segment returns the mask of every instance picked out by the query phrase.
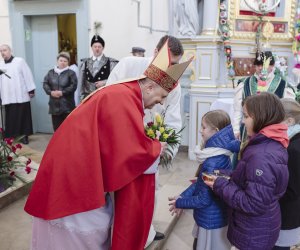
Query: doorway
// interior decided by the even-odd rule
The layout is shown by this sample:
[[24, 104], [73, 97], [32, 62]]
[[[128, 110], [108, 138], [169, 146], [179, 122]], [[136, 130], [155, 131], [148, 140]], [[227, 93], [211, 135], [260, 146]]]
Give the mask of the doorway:
[[62, 15], [32, 16], [30, 18], [32, 38], [31, 43], [32, 48], [30, 57], [36, 85], [36, 93], [35, 97], [32, 101], [32, 108], [34, 128], [35, 132], [48, 133], [53, 133], [51, 118], [50, 114], [48, 114], [48, 105], [49, 97], [45, 92], [43, 88], [43, 80], [48, 71], [56, 65], [56, 57], [60, 51], [65, 51], [70, 53], [71, 59], [71, 65], [77, 62], [76, 18], [75, 14], [64, 14]]

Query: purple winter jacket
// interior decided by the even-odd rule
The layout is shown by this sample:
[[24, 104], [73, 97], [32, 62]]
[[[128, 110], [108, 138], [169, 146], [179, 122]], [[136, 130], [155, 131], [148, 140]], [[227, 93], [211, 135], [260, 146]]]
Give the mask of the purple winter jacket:
[[275, 244], [279, 234], [281, 223], [281, 219], [280, 208], [278, 200], [285, 192], [288, 182], [288, 167], [287, 169], [288, 156], [286, 148], [280, 143], [261, 134], [256, 134], [250, 141], [243, 153], [242, 158], [239, 162], [236, 169], [232, 172], [230, 181], [224, 178], [217, 178], [212, 189], [229, 205], [229, 223], [227, 236], [232, 245], [241, 250], [270, 250]]

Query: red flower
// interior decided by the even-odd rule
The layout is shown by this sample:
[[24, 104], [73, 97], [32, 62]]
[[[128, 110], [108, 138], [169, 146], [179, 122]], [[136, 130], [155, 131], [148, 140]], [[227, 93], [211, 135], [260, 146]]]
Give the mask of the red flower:
[[29, 157], [26, 163], [26, 165], [29, 165], [31, 163], [31, 159]]
[[13, 172], [12, 170], [10, 173], [10, 176], [14, 176], [15, 174], [14, 170]]
[[0, 128], [0, 133], [3, 133], [4, 129], [3, 131], [3, 128]]
[[152, 122], [148, 122], [147, 125], [149, 127], [153, 126], [155, 124]]
[[16, 148], [21, 149], [22, 147], [22, 145], [20, 144], [16, 144]]
[[32, 167], [26, 166], [25, 170], [27, 173], [28, 175], [31, 171], [31, 168]]
[[15, 146], [12, 146], [12, 152], [15, 153], [17, 149]]
[[14, 159], [10, 156], [7, 156], [7, 159], [9, 162], [13, 160]]
[[8, 145], [12, 145], [13, 142], [13, 138], [5, 138], [4, 140]]

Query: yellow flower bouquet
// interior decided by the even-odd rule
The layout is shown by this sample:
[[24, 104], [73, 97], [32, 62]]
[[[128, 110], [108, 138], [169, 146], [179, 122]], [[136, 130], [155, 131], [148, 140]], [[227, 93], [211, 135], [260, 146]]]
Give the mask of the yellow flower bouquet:
[[168, 145], [168, 147], [165, 151], [161, 157], [160, 162], [160, 164], [164, 167], [168, 167], [171, 165], [171, 161], [173, 157], [173, 153], [172, 149], [173, 149], [179, 145], [181, 140], [181, 133], [184, 128], [183, 127], [180, 131], [176, 132], [176, 130], [172, 128], [168, 128], [164, 122], [164, 114], [162, 115], [156, 113], [152, 122], [148, 122], [145, 126], [145, 132], [148, 137], [159, 140], [161, 142], [166, 142]]

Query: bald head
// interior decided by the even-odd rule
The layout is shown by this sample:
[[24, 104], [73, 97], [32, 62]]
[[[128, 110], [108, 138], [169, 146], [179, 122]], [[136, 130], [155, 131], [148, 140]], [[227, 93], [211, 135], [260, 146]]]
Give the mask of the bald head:
[[11, 49], [9, 45], [5, 44], [1, 45], [0, 46], [0, 52], [3, 59], [6, 60], [10, 59], [12, 55]]

